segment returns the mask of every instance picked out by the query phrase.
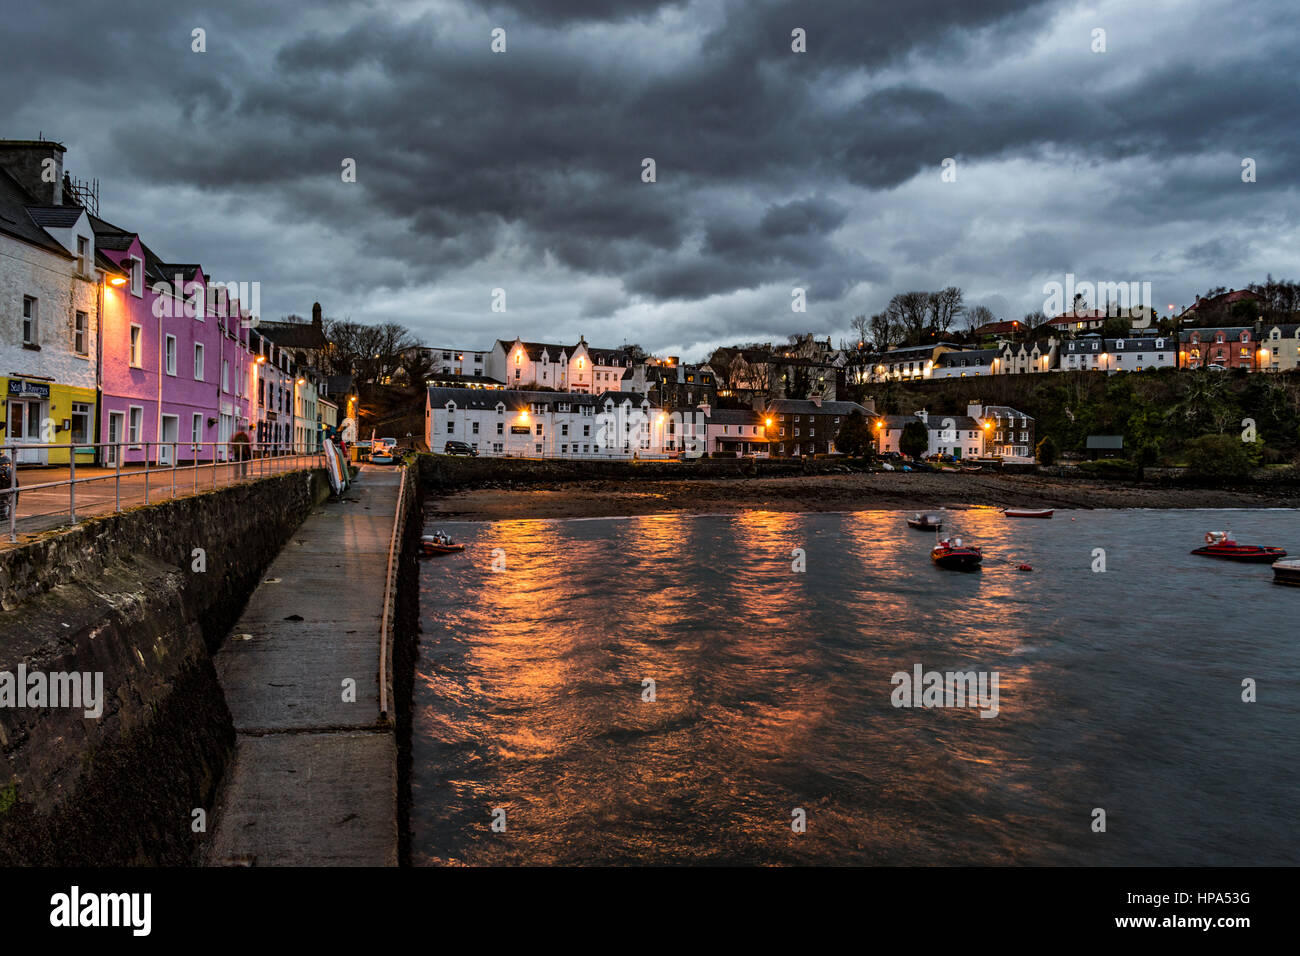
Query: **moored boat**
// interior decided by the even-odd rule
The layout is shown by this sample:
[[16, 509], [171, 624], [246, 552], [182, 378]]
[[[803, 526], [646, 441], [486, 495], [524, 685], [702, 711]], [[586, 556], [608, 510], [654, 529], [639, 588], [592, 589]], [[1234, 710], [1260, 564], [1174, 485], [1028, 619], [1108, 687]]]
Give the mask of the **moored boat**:
[[453, 542], [448, 535], [439, 533], [434, 535], [424, 535], [421, 539], [421, 550], [424, 555], [438, 555], [454, 553], [464, 551], [465, 545]]
[[937, 513], [918, 513], [908, 516], [906, 520], [909, 527], [922, 530], [939, 531], [942, 526], [942, 515]]
[[1003, 508], [1002, 513], [1007, 517], [1030, 518], [1052, 518], [1055, 509], [1015, 509]]
[[1272, 564], [1272, 568], [1274, 575], [1274, 583], [1300, 587], [1300, 559], [1293, 558], [1285, 560], [1278, 560]]
[[974, 570], [978, 568], [982, 560], [982, 554], [980, 548], [963, 544], [960, 537], [951, 539], [946, 538], [942, 539], [931, 552], [932, 561], [941, 568], [956, 570]]
[[1229, 532], [1207, 532], [1205, 536], [1206, 545], [1193, 550], [1191, 554], [1252, 563], [1271, 563], [1287, 556], [1286, 550], [1277, 547], [1254, 545], [1242, 545], [1233, 540]]

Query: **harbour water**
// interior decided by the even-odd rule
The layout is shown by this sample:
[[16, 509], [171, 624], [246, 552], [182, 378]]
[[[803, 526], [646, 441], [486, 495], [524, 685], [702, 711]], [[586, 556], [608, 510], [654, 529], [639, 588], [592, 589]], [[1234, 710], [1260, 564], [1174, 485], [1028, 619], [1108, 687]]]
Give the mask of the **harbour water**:
[[[412, 856], [423, 864], [1094, 864], [1247, 865], [1300, 863], [1300, 829], [1293, 824], [1300, 793], [1300, 589], [1275, 586], [1269, 568], [1192, 557], [1207, 530], [1231, 529], [1240, 542], [1276, 544], [1300, 554], [1300, 513], [1293, 511], [1059, 511], [1051, 521], [1008, 519], [991, 510], [949, 512], [949, 526], [986, 550], [979, 573], [943, 572], [928, 561], [933, 534], [906, 528], [901, 512], [680, 514], [622, 519], [438, 523], [468, 545], [465, 554], [427, 560], [422, 569], [422, 645], [414, 687]], [[895, 707], [893, 676], [924, 670], [998, 673], [997, 716], [982, 717], [977, 707]], [[1242, 702], [1245, 679], [1255, 681], [1257, 702]], [[802, 810], [806, 832], [791, 828]]]

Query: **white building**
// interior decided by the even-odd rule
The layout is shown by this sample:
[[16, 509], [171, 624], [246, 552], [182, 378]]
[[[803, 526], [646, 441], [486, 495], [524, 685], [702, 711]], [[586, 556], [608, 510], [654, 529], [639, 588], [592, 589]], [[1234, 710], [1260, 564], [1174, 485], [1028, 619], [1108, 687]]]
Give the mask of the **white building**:
[[1062, 343], [1059, 353], [1059, 368], [1063, 371], [1102, 371], [1108, 373], [1141, 371], [1154, 368], [1176, 367], [1178, 346], [1175, 338], [1162, 336], [1136, 336], [1125, 339], [1108, 339], [1095, 334], [1088, 334]]
[[[87, 451], [77, 453], [78, 462], [93, 462], [94, 423], [97, 419], [97, 362], [102, 278], [105, 270], [120, 271], [111, 263], [97, 260], [94, 233], [85, 209], [63, 194], [62, 146], [52, 142], [0, 141], [0, 400], [3, 443], [86, 444]], [[38, 464], [67, 463], [68, 449], [21, 449], [14, 455], [19, 462]], [[50, 163], [54, 181], [43, 179], [41, 163]]]
[[973, 377], [994, 374], [997, 370], [997, 364], [1001, 355], [1000, 349], [991, 349], [948, 351], [939, 355], [930, 371], [930, 377], [937, 379], [944, 378]]
[[517, 338], [512, 342], [498, 339], [486, 360], [487, 376], [503, 382], [511, 389], [551, 388], [561, 391], [591, 394], [620, 390], [624, 372], [635, 364], [634, 358], [623, 349], [601, 349], [588, 346], [583, 337], [574, 345], [525, 342]]
[[432, 370], [435, 375], [457, 375], [475, 377], [487, 376], [488, 361], [493, 350], [482, 350], [442, 347], [421, 347], [421, 351], [430, 358]]
[[425, 437], [430, 450], [441, 454], [449, 441], [465, 442], [481, 456], [540, 458], [544, 457], [613, 459], [656, 458], [694, 449], [696, 433], [703, 438], [704, 423], [687, 413], [667, 413], [651, 404], [644, 396], [631, 392], [609, 391], [595, 394], [507, 389], [499, 390], [429, 387], [426, 408]]

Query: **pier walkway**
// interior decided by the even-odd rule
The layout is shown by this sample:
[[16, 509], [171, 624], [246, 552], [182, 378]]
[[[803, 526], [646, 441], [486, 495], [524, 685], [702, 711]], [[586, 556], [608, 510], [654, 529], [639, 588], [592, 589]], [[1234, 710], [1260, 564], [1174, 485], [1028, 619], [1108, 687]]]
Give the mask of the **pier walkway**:
[[[238, 740], [210, 823], [211, 839], [204, 861], [209, 865], [304, 866], [392, 866], [398, 863], [397, 751], [393, 725], [380, 719], [379, 671], [380, 633], [390, 540], [399, 496], [400, 468], [366, 465], [340, 501], [326, 501], [303, 522], [274, 561], [216, 657], [216, 670], [234, 720]], [[352, 696], [344, 683], [356, 684]]]

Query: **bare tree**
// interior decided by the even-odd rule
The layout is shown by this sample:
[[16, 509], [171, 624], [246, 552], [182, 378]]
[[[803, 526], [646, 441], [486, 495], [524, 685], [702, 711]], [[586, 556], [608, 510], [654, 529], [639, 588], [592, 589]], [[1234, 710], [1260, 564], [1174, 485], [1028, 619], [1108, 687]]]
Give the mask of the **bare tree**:
[[996, 315], [985, 305], [976, 305], [965, 312], [965, 323], [967, 331], [973, 332], [981, 327], [998, 321]]
[[940, 291], [929, 294], [930, 324], [938, 334], [947, 333], [964, 310], [963, 299], [963, 294], [960, 288], [953, 286], [949, 286]]

